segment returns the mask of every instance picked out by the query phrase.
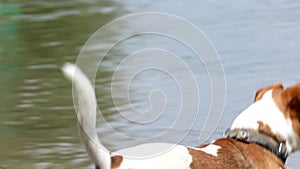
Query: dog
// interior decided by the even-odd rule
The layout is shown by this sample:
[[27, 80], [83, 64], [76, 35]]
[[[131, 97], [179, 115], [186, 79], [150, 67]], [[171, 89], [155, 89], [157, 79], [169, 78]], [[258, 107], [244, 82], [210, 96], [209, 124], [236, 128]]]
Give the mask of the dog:
[[[78, 101], [78, 115], [80, 132], [87, 151], [91, 159], [94, 163], [96, 169], [197, 169], [201, 168], [210, 169], [286, 169], [285, 162], [288, 156], [292, 153], [300, 149], [300, 83], [285, 89], [281, 83], [274, 84], [261, 89], [256, 92], [254, 102], [237, 116], [223, 138], [218, 139], [208, 144], [197, 147], [191, 147], [166, 143], [149, 143], [125, 149], [112, 153], [107, 150], [101, 143], [98, 138], [96, 131], [96, 100], [93, 87], [86, 75], [76, 66], [67, 62], [62, 68], [64, 75], [73, 82]], [[138, 158], [140, 155], [146, 158]]]

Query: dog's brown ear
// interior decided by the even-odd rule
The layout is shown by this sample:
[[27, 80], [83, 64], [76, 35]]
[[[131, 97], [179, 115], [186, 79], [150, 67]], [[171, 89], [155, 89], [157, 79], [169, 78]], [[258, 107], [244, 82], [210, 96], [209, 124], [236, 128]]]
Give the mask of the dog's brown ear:
[[300, 83], [297, 84], [288, 88], [283, 91], [281, 95], [283, 104], [287, 106], [288, 109], [294, 110], [300, 113]]
[[269, 86], [259, 89], [256, 93], [254, 101], [255, 102], [261, 99], [265, 93], [269, 90], [274, 89], [272, 90], [277, 89], [283, 90], [283, 87], [281, 83], [276, 83], [274, 84], [273, 84]]
[[288, 117], [292, 120], [292, 124], [294, 129], [298, 134], [300, 137], [300, 83], [297, 84], [286, 89], [282, 92], [281, 97], [281, 101], [285, 109], [283, 111], [287, 117]]

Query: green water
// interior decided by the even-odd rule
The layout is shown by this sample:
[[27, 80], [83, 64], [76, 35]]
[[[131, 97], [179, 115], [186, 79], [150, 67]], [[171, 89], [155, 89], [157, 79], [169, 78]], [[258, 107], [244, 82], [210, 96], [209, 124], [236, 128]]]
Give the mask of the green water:
[[[79, 0], [69, 1], [54, 0], [22, 1], [14, 1], [0, 1], [0, 89], [1, 93], [0, 104], [0, 169], [44, 169], [93, 168], [78, 135], [77, 121], [73, 106], [72, 98], [71, 83], [63, 77], [60, 68], [65, 62], [75, 62], [84, 44], [93, 33], [107, 23], [126, 14], [149, 11], [166, 12], [183, 17], [197, 26], [208, 36], [219, 52], [226, 73], [227, 89], [227, 99], [223, 118], [214, 134], [212, 139], [222, 136], [222, 132], [226, 130], [236, 115], [252, 101], [255, 91], [262, 86], [275, 82], [280, 81], [290, 84], [300, 81], [299, 72], [300, 59], [299, 54], [299, 32], [300, 28], [299, 19], [299, 5], [291, 1], [261, 4], [259, 0], [248, 4], [244, 2], [218, 3], [212, 1], [170, 2], [131, 1], [125, 2], [120, 1], [94, 0], [83, 1]], [[164, 38], [149, 35], [144, 38], [135, 37], [111, 51], [104, 60], [97, 74], [95, 87], [99, 105], [107, 123], [98, 118], [98, 133], [104, 143], [111, 151], [149, 141], [135, 138], [147, 138], [165, 131], [176, 117], [171, 113], [179, 108], [177, 102], [179, 94], [172, 85], [172, 81], [154, 71], [137, 76], [135, 85], [129, 88], [133, 96], [133, 104], [137, 103], [137, 108], [146, 109], [149, 105], [147, 94], [154, 87], [161, 85], [169, 97], [168, 102], [172, 104], [167, 109], [163, 122], [138, 125], [118, 115], [120, 110], [128, 113], [128, 103], [124, 102], [116, 108], [110, 94], [110, 86], [112, 77], [117, 65], [121, 62], [124, 56], [144, 47], [167, 47], [182, 57], [197, 73], [200, 82], [201, 106], [195, 127], [189, 132], [189, 136], [183, 140], [181, 144], [196, 145], [200, 144], [198, 138], [204, 120], [205, 112], [209, 111], [210, 86], [206, 70], [199, 60], [193, 58], [191, 54], [179, 47], [177, 43], [170, 42]], [[99, 39], [89, 50], [91, 58], [96, 54], [93, 48], [104, 51], [111, 41], [125, 30], [133, 28], [135, 24], [129, 23], [113, 29]], [[127, 78], [132, 71], [128, 68], [123, 71], [123, 77], [117, 80], [120, 92], [128, 89], [122, 83], [122, 78]], [[289, 168], [298, 168], [299, 153], [288, 159]], [[188, 132], [180, 128], [173, 129], [174, 135], [179, 135]], [[169, 138], [155, 138], [150, 141], [157, 141], [178, 142]], [[87, 58], [85, 66], [95, 66], [92, 61]], [[138, 21], [134, 23], [149, 26], [147, 21]], [[128, 96], [120, 94], [116, 96], [121, 101]], [[180, 73], [175, 64], [173, 69]], [[119, 136], [115, 131], [121, 132]]]
[[71, 95], [71, 84], [63, 78], [60, 68], [64, 62], [75, 62], [78, 54], [82, 46], [90, 35], [105, 23], [117, 16], [122, 14], [122, 9], [119, 4], [109, 1], [105, 1], [89, 3], [79, 2], [71, 2], [65, 3], [61, 1], [33, 1], [19, 2], [0, 2], [0, 79], [1, 98], [0, 109], [0, 168], [10, 168], [14, 169], [21, 168], [25, 169], [40, 168], [83, 168], [90, 164], [78, 137], [76, 120]]

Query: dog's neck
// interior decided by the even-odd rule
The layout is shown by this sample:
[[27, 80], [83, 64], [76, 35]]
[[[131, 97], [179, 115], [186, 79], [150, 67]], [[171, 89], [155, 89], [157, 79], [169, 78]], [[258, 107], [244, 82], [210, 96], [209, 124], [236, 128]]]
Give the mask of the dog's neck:
[[279, 137], [286, 142], [287, 148], [288, 153], [290, 153], [299, 149], [300, 149], [299, 142], [300, 144], [300, 139], [293, 129], [291, 121], [289, 117], [285, 117], [283, 112], [280, 111], [273, 99], [272, 94], [272, 89], [265, 93], [262, 99], [255, 102], [251, 105], [238, 116], [234, 121], [230, 129], [247, 129], [260, 130], [264, 128], [274, 135]]

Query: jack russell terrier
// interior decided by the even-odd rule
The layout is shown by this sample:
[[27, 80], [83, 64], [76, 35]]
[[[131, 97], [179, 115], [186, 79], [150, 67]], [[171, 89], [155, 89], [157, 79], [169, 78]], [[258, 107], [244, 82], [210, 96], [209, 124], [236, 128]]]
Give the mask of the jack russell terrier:
[[[300, 149], [300, 83], [288, 88], [284, 89], [281, 83], [277, 83], [261, 89], [257, 91], [254, 101], [251, 105], [237, 116], [232, 125], [223, 138], [214, 141], [208, 144], [197, 147], [189, 147], [166, 143], [148, 143], [111, 153], [101, 144], [97, 136], [96, 129], [96, 108], [97, 104], [93, 87], [86, 75], [76, 66], [67, 62], [62, 68], [64, 75], [73, 82], [75, 92], [78, 98], [78, 113], [79, 126], [85, 147], [97, 169], [197, 169], [201, 168], [210, 169], [286, 169], [285, 162], [288, 155]], [[148, 158], [133, 158], [132, 155], [138, 157], [139, 154], [145, 154], [145, 151], [153, 152], [157, 155], [148, 156]]]

